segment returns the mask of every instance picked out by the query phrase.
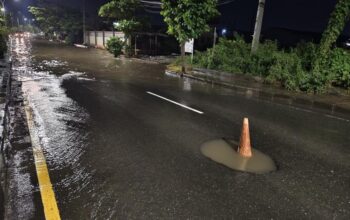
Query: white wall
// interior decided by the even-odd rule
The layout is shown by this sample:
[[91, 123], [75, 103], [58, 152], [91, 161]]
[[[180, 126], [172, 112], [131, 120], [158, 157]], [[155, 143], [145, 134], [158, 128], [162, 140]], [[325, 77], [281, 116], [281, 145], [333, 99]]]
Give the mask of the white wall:
[[90, 46], [101, 48], [105, 48], [105, 46], [108, 40], [113, 36], [118, 37], [123, 40], [125, 39], [125, 37], [124, 33], [120, 32], [106, 31], [87, 31], [85, 34], [85, 43]]

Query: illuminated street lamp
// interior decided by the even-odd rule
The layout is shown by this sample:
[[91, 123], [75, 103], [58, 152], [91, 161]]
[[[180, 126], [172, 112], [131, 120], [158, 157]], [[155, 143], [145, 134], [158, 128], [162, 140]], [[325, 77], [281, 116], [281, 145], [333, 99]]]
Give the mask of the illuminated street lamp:
[[5, 16], [5, 10], [6, 12], [5, 7], [5, 1], [7, 0], [1, 0], [1, 11]]
[[6, 16], [5, 1], [7, 0], [1, 0], [1, 11], [4, 18], [5, 24], [6, 26], [7, 24], [6, 20]]
[[225, 36], [227, 32], [227, 29], [223, 28], [225, 29], [222, 29], [222, 33], [221, 31], [223, 37], [224, 36]]
[[[5, 18], [6, 21], [6, 11], [5, 4], [6, 0], [0, 0], [1, 5], [1, 9], [0, 9], [3, 14], [3, 15]], [[14, 0], [15, 2], [19, 2], [21, 0]]]

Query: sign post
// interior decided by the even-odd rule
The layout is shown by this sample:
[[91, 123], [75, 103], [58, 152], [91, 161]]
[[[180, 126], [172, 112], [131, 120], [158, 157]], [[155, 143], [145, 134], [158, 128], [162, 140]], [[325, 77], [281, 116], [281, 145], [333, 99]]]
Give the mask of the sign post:
[[191, 64], [193, 63], [194, 49], [194, 39], [191, 39], [185, 43], [185, 53], [191, 53]]

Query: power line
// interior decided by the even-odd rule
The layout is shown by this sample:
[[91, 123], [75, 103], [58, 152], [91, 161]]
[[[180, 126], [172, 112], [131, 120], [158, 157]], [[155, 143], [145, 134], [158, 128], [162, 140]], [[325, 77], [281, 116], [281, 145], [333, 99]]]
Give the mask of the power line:
[[143, 9], [148, 13], [155, 14], [159, 14], [160, 12], [161, 11], [157, 10]]
[[237, 0], [227, 0], [225, 1], [221, 1], [221, 3], [218, 3], [218, 6], [220, 6], [232, 3], [233, 2]]
[[[144, 0], [140, 0], [140, 1], [143, 5], [145, 8], [156, 9], [161, 9], [162, 3], [163, 2], [158, 1]], [[229, 4], [234, 2], [237, 0], [219, 0], [217, 6], [220, 6]], [[149, 10], [146, 9], [146, 11], [149, 11], [151, 13], [156, 13], [156, 11], [155, 10], [151, 10], [147, 9]]]
[[154, 1], [140, 0], [141, 3], [143, 3], [157, 5], [161, 6], [162, 4], [162, 3], [158, 1]]

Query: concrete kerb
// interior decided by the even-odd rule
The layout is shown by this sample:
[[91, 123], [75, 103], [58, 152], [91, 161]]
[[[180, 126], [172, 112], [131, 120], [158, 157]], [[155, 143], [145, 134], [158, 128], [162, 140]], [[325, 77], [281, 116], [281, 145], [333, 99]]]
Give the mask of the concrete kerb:
[[226, 82], [210, 79], [203, 74], [203, 76], [195, 76], [191, 74], [187, 73], [183, 74], [170, 70], [166, 70], [166, 74], [171, 75], [185, 77], [194, 80], [205, 82], [209, 84], [214, 85], [220, 86], [231, 89], [237, 93], [237, 94], [244, 95], [249, 98], [254, 98], [265, 101], [274, 103], [292, 106], [303, 109], [310, 110], [321, 113], [350, 120], [350, 104], [349, 107], [342, 105], [344, 103], [330, 103], [324, 102], [317, 100], [311, 98], [305, 97], [294, 96], [286, 94], [275, 93], [272, 91], [267, 90], [267, 91], [257, 88], [249, 87], [240, 85], [236, 85], [230, 82]]

